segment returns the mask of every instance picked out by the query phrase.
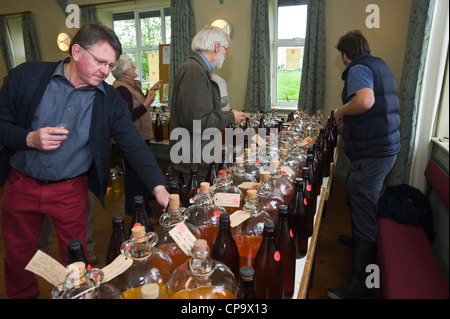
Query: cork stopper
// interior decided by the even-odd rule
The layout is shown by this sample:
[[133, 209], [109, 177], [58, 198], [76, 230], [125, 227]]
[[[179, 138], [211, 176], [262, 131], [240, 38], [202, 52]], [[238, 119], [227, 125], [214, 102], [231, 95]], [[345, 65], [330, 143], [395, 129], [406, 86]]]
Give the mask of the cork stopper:
[[135, 224], [135, 226], [131, 229], [133, 238], [138, 239], [145, 237], [146, 234], [145, 227], [139, 224]]
[[71, 278], [74, 283], [77, 283], [84, 278], [86, 271], [86, 264], [83, 262], [79, 261], [68, 265], [67, 268], [66, 268], [69, 273], [70, 278]]
[[256, 197], [256, 189], [250, 189], [248, 190], [247, 191], [247, 195], [249, 199], [255, 199]]
[[283, 144], [283, 148], [286, 148], [286, 150], [289, 146], [289, 142], [288, 141], [284, 141]]
[[206, 251], [207, 246], [208, 248], [207, 241], [203, 239], [198, 239], [194, 241], [194, 245], [193, 247], [196, 252], [202, 252]]
[[160, 291], [159, 286], [155, 283], [151, 283], [143, 286], [142, 286], [140, 294], [140, 299], [156, 299], [159, 297]]
[[274, 168], [278, 168], [280, 164], [280, 161], [278, 160], [273, 160], [272, 163]]
[[206, 194], [209, 193], [210, 186], [209, 182], [202, 182], [200, 185], [200, 190], [202, 194]]
[[250, 149], [246, 148], [244, 151], [245, 156], [248, 157], [250, 154]]
[[261, 173], [261, 179], [264, 183], [265, 182], [269, 181], [270, 177], [270, 172], [266, 171], [265, 171]]
[[171, 211], [177, 211], [179, 210], [180, 200], [179, 194], [170, 194], [169, 199], [169, 206]]
[[257, 147], [256, 143], [252, 143], [251, 145], [251, 149], [252, 151], [256, 151]]
[[244, 161], [242, 157], [236, 157], [236, 163], [238, 166], [243, 165]]
[[280, 148], [280, 154], [283, 158], [284, 157], [287, 155], [287, 149], [285, 148]]

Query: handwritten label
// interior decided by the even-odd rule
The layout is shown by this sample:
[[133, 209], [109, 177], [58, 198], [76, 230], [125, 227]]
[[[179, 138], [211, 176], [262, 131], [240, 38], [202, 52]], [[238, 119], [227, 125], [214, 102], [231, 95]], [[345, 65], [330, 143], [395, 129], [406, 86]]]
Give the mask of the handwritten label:
[[291, 168], [287, 166], [281, 166], [281, 168], [280, 168], [283, 175], [295, 175], [295, 173], [292, 168]]
[[252, 137], [253, 142], [254, 142], [260, 146], [261, 147], [265, 146], [266, 142], [265, 139], [263, 139], [260, 135], [256, 134]]
[[133, 263], [133, 259], [126, 256], [122, 254], [121, 254], [115, 258], [110, 264], [103, 268], [102, 267], [102, 271], [104, 274], [104, 278], [102, 282], [102, 283], [107, 282], [126, 271]]
[[170, 229], [169, 233], [172, 237], [176, 243], [182, 250], [185, 254], [189, 256], [191, 254], [191, 250], [193, 246], [194, 242], [197, 238], [193, 235], [187, 227], [183, 221], [182, 223], [180, 223], [171, 230]]
[[215, 205], [225, 207], [239, 207], [240, 205], [240, 194], [230, 193], [216, 193], [214, 196], [214, 201]]
[[237, 226], [249, 218], [250, 218], [250, 213], [246, 212], [242, 210], [239, 210], [230, 215], [230, 225], [231, 227], [235, 227]]
[[259, 187], [259, 183], [255, 182], [244, 182], [238, 185], [239, 189], [240, 188], [248, 189], [257, 188]]
[[43, 278], [48, 282], [54, 286], [58, 285], [65, 281], [67, 274], [65, 267], [57, 261], [45, 253], [40, 250], [39, 249], [24, 269], [30, 271], [39, 276]]

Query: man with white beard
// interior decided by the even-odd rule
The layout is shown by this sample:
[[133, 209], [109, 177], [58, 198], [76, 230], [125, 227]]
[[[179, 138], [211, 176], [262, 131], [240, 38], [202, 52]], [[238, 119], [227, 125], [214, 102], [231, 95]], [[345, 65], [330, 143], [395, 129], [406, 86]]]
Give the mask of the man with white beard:
[[[210, 164], [202, 157], [200, 162], [194, 160], [193, 154], [199, 155], [207, 144], [211, 142], [214, 137], [203, 140], [204, 136], [200, 136], [207, 128], [217, 128], [219, 133], [231, 124], [237, 124], [245, 120], [245, 113], [236, 110], [226, 111], [221, 111], [221, 100], [219, 86], [213, 79], [212, 71], [221, 68], [228, 53], [230, 42], [228, 35], [220, 28], [211, 26], [206, 26], [197, 33], [192, 42], [191, 46], [193, 53], [185, 63], [179, 68], [174, 82], [171, 106], [170, 132], [178, 128], [185, 128], [190, 135], [189, 157], [180, 155], [177, 159], [171, 158], [173, 167], [184, 174], [188, 179], [193, 163], [198, 169], [200, 180], [205, 178]], [[194, 135], [201, 139], [201, 149], [195, 149], [193, 141]], [[177, 144], [181, 137], [171, 133], [171, 146]], [[201, 120], [201, 130], [194, 131], [194, 120]], [[179, 161], [183, 156], [184, 160]]]

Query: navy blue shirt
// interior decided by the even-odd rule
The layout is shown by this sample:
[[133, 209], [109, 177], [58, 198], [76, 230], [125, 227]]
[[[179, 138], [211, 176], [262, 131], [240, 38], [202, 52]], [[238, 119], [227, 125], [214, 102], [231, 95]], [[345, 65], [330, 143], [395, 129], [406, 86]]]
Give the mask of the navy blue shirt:
[[88, 143], [93, 103], [96, 91], [100, 90], [104, 93], [103, 83], [96, 87], [89, 86], [76, 89], [73, 85], [64, 75], [63, 63], [69, 63], [70, 57], [60, 63], [55, 70], [35, 113], [31, 123], [31, 130], [36, 130], [45, 127], [55, 127], [61, 123], [67, 123], [69, 131], [68, 138], [62, 142], [58, 149], [50, 151], [41, 151], [36, 149], [26, 150], [19, 150], [10, 158], [10, 165], [27, 176], [44, 180], [57, 180], [75, 177], [88, 171], [93, 161], [91, 152]]

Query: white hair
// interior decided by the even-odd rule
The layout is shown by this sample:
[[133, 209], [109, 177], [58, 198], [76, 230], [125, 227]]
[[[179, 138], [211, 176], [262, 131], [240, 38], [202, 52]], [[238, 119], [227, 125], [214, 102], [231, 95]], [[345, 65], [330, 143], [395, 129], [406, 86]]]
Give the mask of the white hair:
[[112, 74], [116, 79], [121, 77], [125, 76], [125, 71], [129, 70], [131, 66], [132, 60], [128, 55], [122, 55], [118, 60], [116, 63], [117, 67], [113, 70], [111, 72]]
[[214, 50], [215, 43], [219, 43], [219, 45], [223, 47], [229, 45], [229, 38], [225, 31], [218, 27], [207, 25], [201, 30], [196, 34], [192, 41], [191, 47], [192, 51], [206, 51], [213, 52]]

